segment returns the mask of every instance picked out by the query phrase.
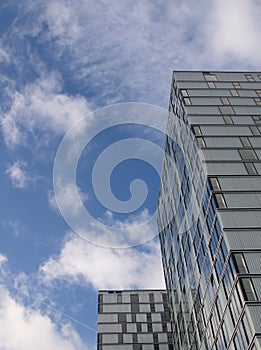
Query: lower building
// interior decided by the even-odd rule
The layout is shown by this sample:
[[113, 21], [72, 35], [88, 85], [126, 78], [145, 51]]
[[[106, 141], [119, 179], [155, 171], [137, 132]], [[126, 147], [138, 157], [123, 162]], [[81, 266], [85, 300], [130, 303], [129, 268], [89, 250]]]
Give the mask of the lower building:
[[98, 296], [98, 350], [173, 350], [172, 332], [170, 320], [170, 315], [167, 298], [167, 292], [164, 290], [118, 290], [114, 291], [110, 290], [100, 290]]

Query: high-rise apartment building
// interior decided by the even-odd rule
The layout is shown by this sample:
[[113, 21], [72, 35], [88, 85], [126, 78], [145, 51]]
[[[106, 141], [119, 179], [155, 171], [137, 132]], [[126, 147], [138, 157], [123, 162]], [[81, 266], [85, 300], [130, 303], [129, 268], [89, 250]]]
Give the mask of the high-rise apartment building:
[[247, 349], [256, 350], [261, 349], [261, 135], [261, 73], [245, 72], [174, 72], [171, 90], [166, 142], [159, 199], [158, 218], [164, 273], [169, 297], [173, 327], [174, 349], [213, 349], [220, 350], [227, 349], [236, 350]]
[[166, 290], [128, 290], [120, 291], [121, 290], [112, 291], [100, 290], [98, 296], [98, 350], [173, 350], [173, 344], [170, 320], [170, 316], [167, 298]]

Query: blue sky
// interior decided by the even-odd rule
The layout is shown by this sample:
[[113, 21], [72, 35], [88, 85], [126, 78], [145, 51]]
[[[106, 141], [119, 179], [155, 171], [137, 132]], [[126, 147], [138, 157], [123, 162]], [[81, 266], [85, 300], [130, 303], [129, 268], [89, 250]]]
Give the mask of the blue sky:
[[[146, 132], [146, 128], [131, 125], [107, 127], [100, 115], [101, 108], [113, 104], [129, 102], [151, 104], [167, 110], [172, 69], [233, 70], [260, 70], [261, 56], [260, 36], [261, 26], [260, 22], [261, 4], [258, 0], [149, 1], [35, 0], [2, 0], [0, 7], [0, 37], [1, 149], [0, 157], [1, 165], [0, 184], [1, 188], [0, 253], [0, 348], [21, 350], [42, 349], [95, 349], [97, 288], [162, 288], [163, 280], [157, 238], [131, 249], [114, 249], [116, 236], [111, 237], [108, 228], [117, 225], [129, 235], [133, 227], [135, 239], [140, 236], [140, 229], [147, 238], [156, 229], [148, 219], [155, 210], [159, 180], [159, 175], [151, 166], [154, 160], [149, 157], [147, 162], [133, 158], [117, 165], [111, 174], [111, 189], [118, 200], [125, 201], [130, 198], [130, 182], [141, 177], [147, 184], [148, 196], [142, 206], [128, 215], [112, 211], [100, 204], [92, 188], [91, 175], [92, 168], [102, 151], [115, 142], [136, 137], [148, 140], [161, 147], [164, 138], [161, 133]], [[53, 185], [53, 169], [56, 152], [67, 131], [83, 117], [87, 132], [94, 137], [83, 150], [77, 169], [77, 189], [82, 202], [92, 215], [91, 239], [102, 235], [110, 238], [111, 248], [105, 248], [82, 239], [73, 231], [57, 207]], [[60, 196], [69, 214], [77, 209], [73, 191], [69, 185]], [[137, 145], [137, 151], [148, 157], [149, 152], [135, 141], [126, 146], [125, 153]], [[161, 122], [164, 131], [167, 118], [162, 117]], [[92, 134], [93, 124], [100, 132]], [[105, 229], [100, 228], [101, 223], [105, 224]]]

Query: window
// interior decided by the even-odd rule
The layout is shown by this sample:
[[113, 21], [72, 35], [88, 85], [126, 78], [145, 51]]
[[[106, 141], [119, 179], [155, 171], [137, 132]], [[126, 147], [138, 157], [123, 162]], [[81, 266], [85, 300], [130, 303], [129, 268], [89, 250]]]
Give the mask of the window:
[[216, 201], [217, 203], [217, 207], [220, 208], [225, 208], [227, 207], [224, 196], [222, 195], [224, 194], [215, 194]]
[[208, 83], [208, 87], [212, 89], [212, 88], [216, 88], [215, 83], [213, 82], [208, 82], [207, 85]]
[[250, 141], [249, 141], [248, 137], [240, 137], [240, 140], [244, 148], [245, 147], [251, 147]]
[[123, 343], [123, 334], [119, 333], [121, 334], [118, 334], [118, 343]]
[[233, 84], [234, 88], [238, 89], [242, 87], [241, 86], [239, 82], [233, 82]]
[[246, 169], [249, 175], [253, 175], [257, 174], [256, 168], [255, 167], [253, 163], [244, 163]]
[[205, 77], [206, 81], [217, 81], [217, 78], [215, 74], [214, 73], [204, 72], [206, 73], [202, 73], [204, 74], [204, 79]]
[[257, 105], [261, 105], [261, 99], [259, 96], [258, 98], [254, 98], [254, 100], [256, 104]]
[[182, 89], [180, 90], [182, 97], [188, 97], [188, 93], [186, 89]]
[[118, 314], [118, 321], [119, 323], [126, 322], [126, 314], [122, 313], [120, 314]]
[[219, 107], [221, 114], [225, 115], [229, 115], [234, 114], [234, 111], [232, 107], [230, 106], [221, 106]]
[[259, 129], [255, 126], [250, 126], [250, 129], [253, 135], [258, 136], [256, 135], [260, 135], [260, 133]]
[[235, 266], [237, 273], [246, 273], [248, 272], [246, 264], [244, 257], [242, 253], [233, 253], [233, 258]]
[[199, 126], [194, 126], [193, 125], [192, 130], [194, 134], [194, 135], [199, 136], [197, 135], [202, 135], [201, 130]]
[[257, 157], [255, 153], [252, 149], [241, 149], [243, 150], [239, 150], [240, 155], [243, 160], [249, 159], [252, 160], [257, 159]]
[[253, 119], [255, 124], [261, 124], [261, 119], [259, 115], [255, 115], [257, 116], [252, 116], [252, 120]]
[[202, 148], [206, 146], [205, 143], [204, 138], [202, 137], [197, 137], [197, 139], [196, 139], [198, 147], [201, 147]]
[[236, 91], [238, 90], [232, 89], [231, 88], [230, 93], [233, 97], [235, 97], [239, 96], [238, 92]]
[[214, 177], [210, 178], [209, 178], [211, 186], [214, 191], [219, 191], [220, 189], [220, 185], [218, 179]]
[[223, 105], [229, 105], [230, 103], [227, 97], [221, 97], [221, 102], [222, 100]]
[[245, 76], [248, 81], [255, 81], [252, 75], [250, 74], [246, 74]]
[[255, 291], [253, 286], [252, 281], [250, 278], [243, 278], [241, 279], [240, 280], [240, 284], [244, 297], [246, 301], [255, 301], [257, 300]]
[[183, 97], [184, 104], [187, 105], [191, 105], [191, 102], [189, 97], [185, 97], [184, 99]]
[[232, 120], [231, 116], [223, 116], [223, 118], [226, 124], [233, 124], [233, 120]]

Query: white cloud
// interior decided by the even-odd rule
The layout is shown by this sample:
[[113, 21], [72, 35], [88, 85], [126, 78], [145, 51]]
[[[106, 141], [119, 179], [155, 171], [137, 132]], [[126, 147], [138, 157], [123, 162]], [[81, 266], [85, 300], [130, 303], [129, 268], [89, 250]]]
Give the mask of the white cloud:
[[15, 161], [13, 164], [8, 167], [7, 168], [5, 173], [9, 176], [12, 183], [13, 187], [17, 188], [22, 189], [26, 188], [29, 183], [35, 180], [33, 177], [28, 174], [27, 167], [27, 162]]
[[49, 74], [44, 75], [33, 83], [25, 86], [21, 92], [16, 91], [11, 93], [12, 100], [11, 107], [2, 120], [2, 129], [6, 144], [10, 147], [25, 142], [28, 134], [33, 134], [37, 130], [58, 134], [63, 133], [69, 129], [75, 122], [89, 113], [89, 108], [85, 98], [78, 96], [72, 96], [62, 93], [62, 87], [60, 75], [53, 72]]
[[217, 0], [213, 2], [209, 16], [206, 22], [206, 29], [207, 39], [213, 51], [213, 58], [215, 63], [219, 62], [228, 63], [232, 61], [237, 62], [244, 62], [244, 64], [251, 64], [254, 66], [260, 66], [261, 49], [260, 44], [260, 37], [261, 25], [260, 20], [261, 4], [259, 1], [251, 0], [232, 0], [228, 1], [224, 0]]
[[31, 309], [18, 302], [12, 297], [4, 286], [0, 286], [0, 349], [13, 350], [58, 349], [71, 350], [82, 350], [86, 348], [75, 331], [70, 324], [63, 324], [58, 328], [52, 321], [49, 316], [43, 314], [38, 310]]
[[1, 254], [0, 255], [0, 265], [5, 264], [3, 263], [7, 262], [7, 257]]
[[56, 279], [63, 279], [70, 283], [90, 283], [94, 288], [101, 289], [107, 289], [146, 288], [164, 288], [161, 260], [158, 242], [152, 241], [139, 249], [114, 249], [102, 248], [89, 243], [81, 239], [73, 234], [69, 234], [58, 256], [51, 257], [39, 268], [44, 275], [45, 280], [50, 282]]
[[[74, 186], [70, 185], [68, 185], [64, 187], [63, 192], [59, 192], [60, 197], [60, 201], [63, 202], [63, 208], [67, 207], [66, 208], [66, 211], [72, 213], [77, 213], [79, 210], [79, 206], [75, 204], [74, 197]], [[58, 207], [54, 192], [49, 190], [48, 195], [48, 201], [50, 208], [57, 212], [61, 212], [60, 211]], [[82, 190], [79, 186], [77, 186], [78, 194], [80, 198], [83, 203], [89, 199], [88, 194]]]

